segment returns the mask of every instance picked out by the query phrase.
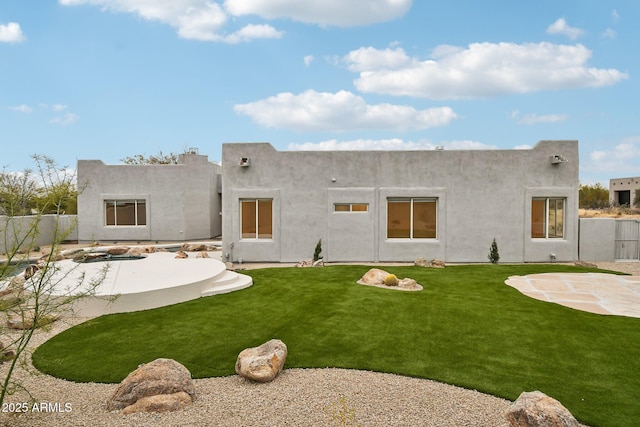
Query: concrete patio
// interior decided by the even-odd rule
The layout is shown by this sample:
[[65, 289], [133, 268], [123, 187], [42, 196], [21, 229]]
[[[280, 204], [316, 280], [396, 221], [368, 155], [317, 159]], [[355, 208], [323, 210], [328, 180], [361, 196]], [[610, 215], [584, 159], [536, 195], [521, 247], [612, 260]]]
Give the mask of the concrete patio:
[[546, 273], [523, 276], [512, 276], [504, 283], [517, 289], [524, 295], [540, 300], [559, 304], [568, 307], [593, 313], [608, 315], [619, 315], [640, 318], [640, 276], [625, 276], [606, 273]]

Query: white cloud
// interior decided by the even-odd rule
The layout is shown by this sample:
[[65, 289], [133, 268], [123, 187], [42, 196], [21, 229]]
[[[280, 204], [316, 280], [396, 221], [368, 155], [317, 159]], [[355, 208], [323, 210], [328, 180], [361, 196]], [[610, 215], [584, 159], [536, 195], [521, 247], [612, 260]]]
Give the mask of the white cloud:
[[310, 66], [311, 64], [315, 59], [313, 55], [307, 55], [302, 59], [306, 67]]
[[517, 112], [513, 112], [516, 114], [512, 114], [512, 118], [516, 119], [518, 124], [527, 125], [532, 125], [540, 123], [555, 123], [565, 121], [570, 117], [566, 114], [559, 114], [539, 115], [535, 113], [527, 114], [521, 117]]
[[26, 39], [23, 33], [19, 24], [14, 22], [9, 22], [7, 25], [0, 24], [0, 42], [9, 43], [15, 43], [24, 41]]
[[619, 19], [619, 15], [616, 9], [612, 10], [611, 15], [612, 22], [616, 23]]
[[485, 43], [472, 43], [465, 49], [452, 46], [440, 46], [435, 49], [433, 59], [423, 60], [408, 56], [402, 48], [377, 50], [373, 48], [362, 48], [347, 54], [342, 58], [349, 68], [360, 73], [354, 84], [361, 92], [440, 99], [457, 99], [487, 97], [516, 93], [607, 86], [628, 78], [627, 74], [614, 69], [598, 69], [584, 66], [591, 56], [591, 51], [582, 45], [558, 45], [546, 42], [521, 44], [509, 43]]
[[34, 110], [32, 108], [24, 104], [21, 105], [9, 107], [10, 110], [25, 113], [30, 113]]
[[615, 39], [617, 35], [617, 32], [614, 30], [610, 28], [608, 28], [602, 33], [602, 37], [610, 39]]
[[277, 39], [282, 37], [282, 33], [269, 25], [264, 24], [260, 25], [249, 24], [232, 34], [222, 38], [222, 41], [233, 44], [250, 41], [254, 39]]
[[265, 127], [320, 131], [349, 131], [359, 129], [391, 129], [396, 130], [423, 129], [447, 124], [458, 116], [450, 107], [433, 108], [424, 110], [417, 110], [412, 107], [403, 105], [383, 104], [368, 105], [362, 98], [348, 91], [340, 91], [336, 93], [319, 92], [309, 90], [300, 94], [284, 93], [251, 103], [234, 105], [236, 113], [248, 115], [256, 122]]
[[564, 18], [560, 18], [549, 26], [546, 31], [549, 34], [559, 34], [564, 35], [568, 37], [573, 40], [577, 39], [584, 34], [584, 31], [578, 28], [569, 26]]
[[117, 13], [132, 13], [148, 20], [158, 21], [174, 27], [180, 37], [187, 39], [233, 43], [237, 43], [259, 38], [279, 38], [282, 34], [269, 25], [248, 25], [233, 33], [225, 35], [223, 29], [228, 20], [228, 15], [219, 4], [210, 0], [181, 0], [161, 1], [139, 0], [58, 0], [61, 5], [72, 6], [85, 4], [99, 6], [103, 9]]
[[350, 52], [344, 57], [344, 61], [348, 64], [349, 70], [357, 72], [372, 70], [392, 70], [401, 69], [411, 65], [413, 61], [408, 57], [403, 49], [398, 47], [394, 49], [387, 48], [382, 50], [379, 50], [372, 47], [364, 47]]
[[612, 178], [624, 176], [638, 176], [640, 160], [640, 136], [625, 139], [611, 149], [595, 150], [590, 153], [587, 160], [581, 163], [580, 167], [586, 171], [602, 173], [607, 173]]
[[59, 112], [64, 110], [67, 109], [68, 106], [67, 105], [59, 104], [55, 104], [51, 107], [53, 111]]
[[290, 0], [267, 1], [263, 0], [225, 0], [224, 7], [230, 13], [237, 16], [244, 15], [258, 15], [266, 19], [287, 18], [301, 22], [326, 26], [333, 26], [346, 27], [364, 25], [392, 20], [402, 16], [409, 10], [412, 4], [412, 0], [335, 0], [310, 1]]
[[145, 19], [161, 22], [174, 27], [181, 38], [234, 44], [259, 39], [276, 39], [282, 37], [282, 33], [270, 25], [262, 24], [249, 24], [236, 31], [228, 33], [224, 30], [229, 23], [229, 16], [256, 15], [266, 19], [277, 18], [288, 18], [298, 21], [321, 25], [344, 26], [362, 25], [394, 19], [406, 13], [411, 6], [412, 0], [326, 0], [319, 2], [303, 2], [296, 0], [265, 1], [261, 0], [226, 0], [222, 6], [223, 1], [199, 0], [57, 0], [61, 5], [68, 6], [89, 5], [101, 7], [102, 10], [118, 13], [132, 13]]
[[76, 114], [68, 112], [64, 115], [50, 120], [50, 123], [65, 126], [75, 123], [79, 118]]
[[435, 143], [427, 140], [413, 141], [406, 141], [396, 138], [390, 139], [361, 139], [341, 141], [334, 139], [318, 142], [308, 142], [297, 144], [293, 143], [288, 145], [288, 149], [294, 151], [349, 151], [360, 150], [377, 151], [381, 150], [388, 151], [395, 150], [393, 151], [402, 150], [408, 151], [415, 150], [434, 150], [439, 147], [450, 150], [470, 150], [495, 149], [496, 147], [469, 140], [457, 141], [450, 141]]

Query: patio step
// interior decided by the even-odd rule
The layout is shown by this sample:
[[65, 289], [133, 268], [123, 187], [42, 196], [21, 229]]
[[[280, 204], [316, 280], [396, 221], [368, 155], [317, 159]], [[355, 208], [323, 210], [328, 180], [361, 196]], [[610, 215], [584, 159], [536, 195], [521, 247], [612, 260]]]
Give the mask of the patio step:
[[252, 277], [227, 270], [222, 274], [217, 277], [211, 287], [201, 292], [201, 297], [227, 293], [242, 289], [249, 287], [253, 284]]

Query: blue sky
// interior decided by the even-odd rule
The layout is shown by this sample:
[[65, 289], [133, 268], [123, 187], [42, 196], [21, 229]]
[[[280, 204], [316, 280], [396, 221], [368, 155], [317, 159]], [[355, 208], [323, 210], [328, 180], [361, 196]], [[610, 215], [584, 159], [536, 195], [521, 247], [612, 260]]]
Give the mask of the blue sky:
[[320, 2], [289, 0], [39, 0], [36, 5], [22, 0], [1, 0], [0, 9], [0, 165], [14, 171], [33, 166], [31, 154], [49, 155], [61, 166], [75, 167], [76, 159], [99, 159], [114, 165], [127, 155], [177, 152], [195, 146], [212, 161], [220, 161], [222, 142], [270, 142], [279, 150], [398, 149], [525, 149], [544, 139], [576, 139], [580, 141], [580, 181], [587, 185], [617, 177], [640, 176], [640, 88], [639, 84], [640, 8], [638, 1], [562, 0], [529, 2], [452, 0], [324, 0]]

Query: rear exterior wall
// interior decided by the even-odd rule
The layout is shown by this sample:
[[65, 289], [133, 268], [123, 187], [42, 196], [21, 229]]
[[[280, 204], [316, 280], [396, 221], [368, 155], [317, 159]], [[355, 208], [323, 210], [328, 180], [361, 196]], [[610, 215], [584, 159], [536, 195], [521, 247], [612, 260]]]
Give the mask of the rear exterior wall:
[[[221, 234], [220, 197], [218, 191], [221, 166], [208, 162], [207, 156], [193, 154], [185, 154], [180, 157], [179, 164], [169, 165], [107, 165], [98, 160], [78, 160], [77, 176], [80, 193], [78, 199], [78, 241], [180, 241], [212, 238]], [[135, 226], [106, 226], [105, 200], [144, 200], [146, 204], [146, 224]]]
[[[542, 141], [528, 150], [400, 151], [278, 152], [268, 143], [224, 144], [222, 156], [223, 228], [223, 250], [228, 260], [296, 262], [311, 257], [317, 241], [322, 240], [322, 254], [327, 262], [365, 261], [413, 261], [418, 257], [442, 259], [448, 262], [486, 262], [492, 240], [496, 238], [502, 262], [546, 262], [553, 254], [558, 262], [577, 260], [578, 218], [578, 141]], [[435, 198], [437, 209], [437, 236], [432, 239], [395, 239], [387, 237], [388, 199], [399, 198]], [[531, 204], [534, 197], [556, 197], [565, 199], [564, 237], [560, 239], [531, 239]], [[269, 239], [241, 239], [241, 223], [240, 200], [253, 198], [271, 199], [273, 204], [273, 237]], [[335, 212], [335, 203], [368, 204], [367, 212]], [[557, 154], [564, 159], [560, 164], [549, 160]], [[248, 160], [248, 166], [239, 165], [243, 158]]]

